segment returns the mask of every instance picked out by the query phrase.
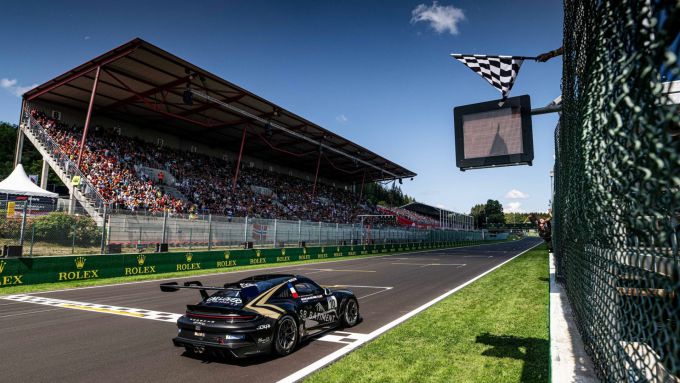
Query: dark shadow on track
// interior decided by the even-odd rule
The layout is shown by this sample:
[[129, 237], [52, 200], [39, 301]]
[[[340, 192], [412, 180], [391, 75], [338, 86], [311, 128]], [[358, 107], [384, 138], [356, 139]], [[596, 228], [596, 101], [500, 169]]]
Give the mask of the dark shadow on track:
[[489, 357], [518, 359], [524, 361], [520, 382], [546, 382], [549, 378], [549, 366], [550, 362], [549, 351], [549, 341], [545, 339], [533, 338], [528, 338], [484, 333], [476, 337], [476, 342], [486, 345], [491, 346], [481, 354]]
[[[266, 354], [256, 355], [244, 358], [236, 358], [226, 353], [222, 355], [218, 353], [210, 352], [202, 353], [202, 354], [186, 351], [182, 352], [182, 356], [188, 358], [201, 361], [201, 363], [208, 364], [215, 363], [227, 365], [233, 365], [241, 367], [245, 367], [267, 363], [273, 360], [294, 356], [296, 352], [298, 352], [306, 347], [317, 338], [329, 333], [326, 332], [316, 336], [305, 340], [299, 343], [291, 354], [282, 357], [272, 354]], [[344, 330], [339, 328], [332, 331], [341, 330]]]

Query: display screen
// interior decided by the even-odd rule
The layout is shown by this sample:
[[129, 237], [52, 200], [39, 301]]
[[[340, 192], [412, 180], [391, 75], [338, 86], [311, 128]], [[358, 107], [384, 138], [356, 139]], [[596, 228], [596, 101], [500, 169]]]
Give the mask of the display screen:
[[528, 95], [461, 106], [454, 108], [454, 123], [456, 146], [456, 164], [461, 170], [490, 167], [520, 165], [524, 164], [531, 165], [533, 158], [533, 142], [531, 122], [531, 108], [530, 99]]
[[505, 108], [499, 110], [463, 115], [463, 135], [465, 151], [464, 156], [465, 159], [516, 154], [521, 154], [523, 150], [522, 123], [521, 114], [519, 108]]

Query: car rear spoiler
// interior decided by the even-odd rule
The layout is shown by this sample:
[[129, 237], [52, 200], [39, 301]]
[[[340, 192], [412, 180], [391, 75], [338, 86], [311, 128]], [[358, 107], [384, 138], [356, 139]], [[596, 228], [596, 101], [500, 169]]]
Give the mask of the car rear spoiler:
[[160, 284], [161, 291], [166, 292], [175, 292], [180, 290], [178, 289], [192, 289], [199, 290], [201, 295], [203, 299], [207, 299], [209, 296], [207, 291], [216, 291], [233, 290], [234, 288], [223, 287], [209, 286], [203, 286], [200, 281], [189, 281], [180, 286], [177, 282], [169, 282]]

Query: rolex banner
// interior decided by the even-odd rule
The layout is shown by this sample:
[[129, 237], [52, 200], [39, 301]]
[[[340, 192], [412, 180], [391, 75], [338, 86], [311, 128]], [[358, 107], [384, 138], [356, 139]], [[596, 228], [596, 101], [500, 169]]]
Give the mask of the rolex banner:
[[402, 243], [346, 246], [328, 246], [297, 248], [252, 249], [150, 253], [136, 253], [97, 255], [0, 258], [0, 288], [7, 287], [43, 283], [83, 281], [107, 278], [146, 275], [176, 272], [205, 270], [210, 273], [217, 269], [227, 269], [238, 266], [263, 265], [314, 259], [330, 259], [340, 257], [389, 253], [466, 245], [479, 241], [460, 241], [455, 242]]

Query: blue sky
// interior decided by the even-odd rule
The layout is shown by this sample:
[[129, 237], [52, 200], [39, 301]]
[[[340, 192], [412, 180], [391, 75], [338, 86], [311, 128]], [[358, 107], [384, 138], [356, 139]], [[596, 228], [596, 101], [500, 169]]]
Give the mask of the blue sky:
[[[500, 200], [506, 210], [546, 211], [550, 197], [549, 172], [553, 164], [553, 136], [557, 114], [538, 116], [533, 118], [535, 165], [460, 172], [455, 166], [452, 108], [456, 106], [499, 98], [499, 92], [461, 64], [448, 57], [450, 53], [503, 54], [533, 56], [561, 46], [563, 14], [561, 1], [480, 1], [464, 0], [432, 2], [416, 1], [198, 1], [179, 1], [55, 2], [15, 1], [2, 4], [5, 17], [0, 27], [0, 121], [17, 122], [20, 106], [19, 92], [25, 87], [42, 83], [134, 37], [140, 37], [366, 147], [420, 174], [412, 181], [404, 181], [403, 190], [419, 201], [468, 213], [471, 206], [491, 198]], [[561, 57], [545, 63], [525, 62], [510, 95], [530, 94], [533, 106], [544, 106], [560, 94]]]

